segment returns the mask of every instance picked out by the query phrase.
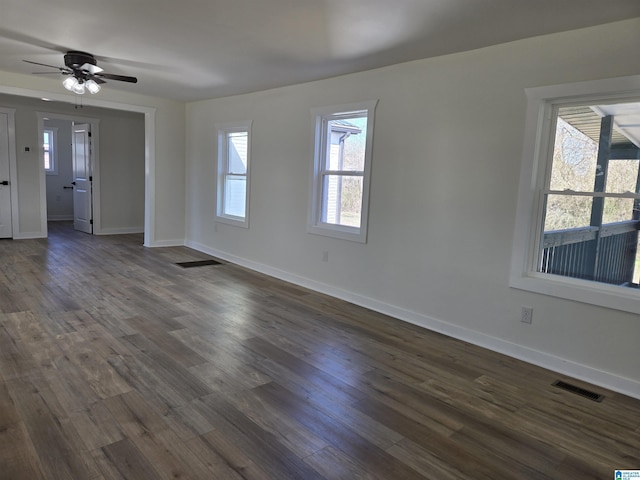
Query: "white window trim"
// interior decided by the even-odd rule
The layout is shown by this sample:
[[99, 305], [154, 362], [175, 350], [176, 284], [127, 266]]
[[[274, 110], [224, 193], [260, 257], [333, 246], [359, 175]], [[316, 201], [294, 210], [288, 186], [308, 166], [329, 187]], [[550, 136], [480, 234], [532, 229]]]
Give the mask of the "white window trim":
[[[44, 145], [44, 132], [51, 132], [52, 143], [50, 146], [49, 155], [50, 153], [50, 163], [54, 167], [50, 169], [45, 169], [45, 175], [58, 175], [58, 161], [57, 157], [58, 149], [57, 141], [58, 133], [58, 127], [45, 127], [43, 131], [43, 136], [41, 140]], [[42, 164], [44, 167], [44, 146], [42, 148]]]
[[[307, 231], [310, 233], [363, 243], [367, 241], [370, 181], [372, 157], [375, 111], [378, 100], [367, 101], [311, 109], [312, 123], [312, 133], [313, 145], [308, 208], [308, 222]], [[323, 133], [323, 120], [336, 114], [350, 112], [367, 112], [367, 130], [365, 144], [365, 152], [361, 215], [360, 228], [322, 222], [322, 189], [320, 172], [324, 163], [325, 139]]]
[[587, 102], [620, 101], [624, 100], [635, 101], [640, 100], [640, 75], [526, 89], [528, 99], [521, 170], [509, 285], [515, 288], [629, 312], [640, 313], [640, 291], [591, 281], [535, 272], [541, 215], [541, 194], [544, 184], [550, 145], [553, 140], [551, 133], [552, 111], [555, 106]]
[[[218, 222], [245, 228], [249, 228], [249, 224], [251, 169], [251, 133], [252, 121], [237, 121], [239, 122], [218, 123], [214, 124], [217, 141], [217, 187], [216, 210], [215, 221]], [[246, 132], [248, 133], [247, 148], [247, 169], [246, 176], [245, 213], [244, 217], [229, 215], [223, 213], [224, 199], [224, 183], [226, 168], [226, 134], [234, 132]]]

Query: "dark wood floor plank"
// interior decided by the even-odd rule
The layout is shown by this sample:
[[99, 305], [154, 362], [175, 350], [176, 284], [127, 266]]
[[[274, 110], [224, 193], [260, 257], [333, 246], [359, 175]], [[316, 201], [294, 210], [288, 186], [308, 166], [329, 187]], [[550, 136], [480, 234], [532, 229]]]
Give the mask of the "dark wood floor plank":
[[[269, 474], [271, 478], [288, 479], [321, 480], [323, 477], [306, 464], [280, 441], [280, 435], [275, 435], [258, 425], [236, 408], [221, 395], [214, 394], [201, 398], [200, 409], [209, 417], [215, 419], [216, 428], [214, 432], [220, 433], [247, 455], [260, 465], [260, 469]], [[212, 437], [209, 433], [204, 436], [212, 442]]]
[[103, 465], [103, 472], [106, 472], [112, 479], [114, 474], [110, 469], [114, 468], [118, 471], [122, 479], [127, 480], [153, 480], [161, 478], [154, 467], [136, 447], [130, 439], [125, 439], [105, 446], [101, 449], [111, 465]]
[[5, 382], [0, 382], [0, 477], [19, 480], [44, 479], [40, 463], [20, 415], [10, 394]]
[[[209, 259], [207, 255], [184, 247], [144, 248], [142, 235], [93, 236], [75, 232], [69, 222], [50, 223], [48, 239], [0, 241], [0, 478], [22, 479], [141, 480], [171, 479], [208, 480], [368, 479], [375, 480], [438, 479], [456, 480], [609, 478], [614, 468], [637, 469], [640, 464], [640, 400], [612, 392], [549, 371], [226, 262], [216, 266], [182, 269], [174, 263]], [[600, 404], [551, 386], [556, 378], [606, 395]]]
[[76, 430], [79, 434], [87, 448], [90, 451], [96, 450], [106, 445], [122, 440], [124, 435], [116, 420], [108, 408], [104, 401], [97, 401], [81, 411], [76, 411], [70, 415], [70, 420]]
[[136, 331], [150, 340], [161, 350], [167, 355], [180, 364], [185, 367], [189, 367], [205, 363], [207, 360], [198, 354], [193, 350], [170, 334], [156, 319], [152, 320], [141, 316], [135, 316], [126, 320], [129, 325], [136, 329]]
[[31, 378], [24, 377], [7, 381], [9, 391], [24, 421], [29, 437], [35, 448], [36, 453], [47, 478], [57, 479], [84, 478], [90, 479], [96, 476], [96, 466], [86, 462], [86, 457], [77, 454], [85, 448], [81, 440], [68, 420], [59, 415], [60, 407], [54, 405], [56, 400], [51, 391], [47, 391], [44, 379], [35, 377]]
[[204, 469], [200, 461], [188, 462], [186, 457], [175, 454], [178, 449], [171, 449], [171, 444], [167, 445], [162, 441], [163, 434], [170, 429], [160, 416], [136, 391], [116, 397], [111, 397], [105, 401], [111, 413], [125, 435], [154, 467], [158, 477], [163, 479], [186, 478], [193, 476], [191, 472]]
[[285, 412], [304, 428], [341, 451], [362, 469], [370, 469], [382, 478], [421, 479], [425, 478], [417, 472], [388, 454], [383, 450], [377, 447], [340, 422], [332, 418], [309, 405], [303, 398], [273, 383], [255, 388], [256, 392], [267, 402]]
[[150, 340], [142, 335], [137, 334], [128, 336], [122, 338], [129, 348], [139, 361], [158, 376], [163, 384], [171, 385], [186, 401], [206, 395], [212, 392], [210, 388], [202, 382], [186, 368], [181, 365], [166, 354]]
[[261, 399], [253, 390], [244, 390], [225, 395], [226, 400], [255, 424], [278, 439], [287, 449], [293, 451], [299, 458], [305, 458], [326, 447], [326, 442], [304, 429], [300, 429], [298, 424], [287, 415], [272, 407]]
[[[230, 439], [227, 434], [217, 430], [213, 430], [208, 432], [201, 437], [207, 449], [222, 457], [231, 470], [238, 476], [246, 480], [271, 480], [274, 478], [269, 471], [268, 465], [262, 465], [259, 458], [254, 459], [253, 455], [239, 447], [236, 442]], [[208, 455], [205, 450], [205, 455]]]

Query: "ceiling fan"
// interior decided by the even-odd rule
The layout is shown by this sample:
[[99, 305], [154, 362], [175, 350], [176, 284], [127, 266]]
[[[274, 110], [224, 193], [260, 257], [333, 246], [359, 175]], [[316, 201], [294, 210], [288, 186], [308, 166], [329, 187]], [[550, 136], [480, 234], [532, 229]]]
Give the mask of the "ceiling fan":
[[[63, 85], [66, 89], [78, 94], [83, 94], [87, 91], [92, 94], [98, 93], [101, 89], [100, 84], [104, 84], [108, 80], [121, 81], [131, 83], [137, 83], [137, 78], [135, 77], [111, 74], [104, 72], [103, 69], [97, 66], [97, 61], [93, 55], [85, 52], [75, 51], [68, 51], [64, 56], [65, 67], [59, 67], [31, 61], [27, 60], [23, 60], [24, 62], [56, 69], [63, 75], [68, 77], [63, 81]], [[34, 72], [34, 74], [50, 74], [59, 72]]]

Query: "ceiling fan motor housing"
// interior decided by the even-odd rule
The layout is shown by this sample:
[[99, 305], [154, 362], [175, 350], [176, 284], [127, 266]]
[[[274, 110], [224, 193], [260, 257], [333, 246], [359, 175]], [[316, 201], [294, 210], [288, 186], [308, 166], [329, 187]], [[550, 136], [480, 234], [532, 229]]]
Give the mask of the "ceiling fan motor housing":
[[64, 55], [64, 59], [65, 65], [69, 68], [76, 70], [81, 68], [84, 64], [96, 65], [96, 59], [90, 54], [84, 52], [76, 51], [69, 51]]

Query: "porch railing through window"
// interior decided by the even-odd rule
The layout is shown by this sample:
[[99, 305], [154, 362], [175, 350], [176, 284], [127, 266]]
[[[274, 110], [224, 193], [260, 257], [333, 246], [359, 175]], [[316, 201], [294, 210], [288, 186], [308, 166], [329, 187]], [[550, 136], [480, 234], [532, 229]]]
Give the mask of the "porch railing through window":
[[591, 226], [587, 227], [544, 232], [542, 246], [537, 269], [540, 272], [591, 280], [618, 285], [633, 285], [634, 272], [638, 243], [638, 231], [640, 227], [640, 221], [632, 220], [615, 223], [605, 224], [600, 227]]

